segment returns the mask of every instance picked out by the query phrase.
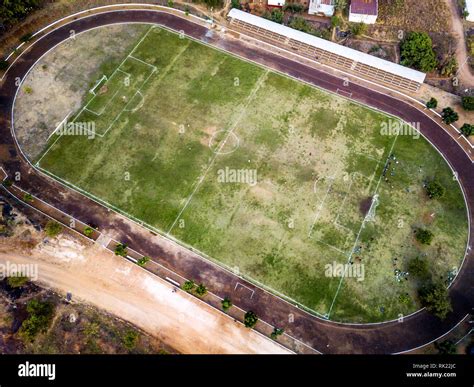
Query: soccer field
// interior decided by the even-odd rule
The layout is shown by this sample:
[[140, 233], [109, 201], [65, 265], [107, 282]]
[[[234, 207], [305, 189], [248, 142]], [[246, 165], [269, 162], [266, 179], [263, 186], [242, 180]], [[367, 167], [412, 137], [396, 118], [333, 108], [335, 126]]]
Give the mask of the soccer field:
[[[91, 84], [82, 106], [68, 121], [68, 128], [53, 135], [44, 151], [34, 162], [39, 168], [156, 230], [200, 251], [206, 256], [321, 316], [339, 321], [366, 322], [382, 321], [413, 312], [419, 308], [415, 295], [415, 284], [404, 277], [407, 262], [417, 256], [429, 257], [432, 274], [445, 279], [462, 262], [467, 239], [467, 216], [462, 192], [446, 162], [417, 132], [390, 134], [381, 129], [399, 123], [396, 119], [247, 62], [164, 29], [151, 26], [121, 62], [107, 62]], [[446, 195], [438, 200], [429, 200], [422, 185], [435, 178], [446, 188]], [[417, 227], [428, 228], [434, 235], [433, 244], [424, 247], [414, 240], [413, 233]], [[336, 274], [343, 264], [352, 269], [350, 275], [342, 277]], [[76, 38], [86, 39], [87, 33]]]

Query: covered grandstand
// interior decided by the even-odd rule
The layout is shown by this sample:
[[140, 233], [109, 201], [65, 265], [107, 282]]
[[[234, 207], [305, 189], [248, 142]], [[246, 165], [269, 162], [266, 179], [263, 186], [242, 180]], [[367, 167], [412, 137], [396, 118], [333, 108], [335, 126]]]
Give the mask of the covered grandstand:
[[408, 91], [417, 91], [424, 81], [426, 74], [397, 64], [311, 35], [233, 8], [228, 15], [231, 26], [238, 31], [245, 34], [291, 50], [298, 54], [366, 79]]

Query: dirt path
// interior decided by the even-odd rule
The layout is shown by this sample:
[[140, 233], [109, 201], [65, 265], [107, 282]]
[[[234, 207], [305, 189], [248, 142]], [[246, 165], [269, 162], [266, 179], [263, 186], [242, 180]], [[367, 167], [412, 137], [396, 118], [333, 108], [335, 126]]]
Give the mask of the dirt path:
[[85, 248], [79, 253], [75, 246], [71, 245], [71, 254], [65, 256], [63, 242], [57, 253], [51, 244], [46, 248], [35, 249], [31, 254], [7, 253], [0, 247], [0, 263], [38, 263], [38, 281], [45, 286], [56, 290], [63, 294], [71, 292], [74, 300], [94, 305], [124, 319], [129, 321], [158, 338], [181, 353], [243, 354], [258, 353], [290, 353], [271, 340], [245, 327], [181, 291], [173, 292], [173, 287], [135, 265], [115, 256], [96, 246]]
[[474, 87], [474, 74], [471, 73], [470, 68], [468, 61], [469, 58], [467, 52], [463, 23], [459, 15], [457, 7], [456, 0], [444, 0], [448, 6], [450, 10], [451, 16], [451, 21], [452, 31], [455, 36], [457, 41], [456, 58], [459, 66], [458, 75], [461, 85], [464, 85], [466, 87]]

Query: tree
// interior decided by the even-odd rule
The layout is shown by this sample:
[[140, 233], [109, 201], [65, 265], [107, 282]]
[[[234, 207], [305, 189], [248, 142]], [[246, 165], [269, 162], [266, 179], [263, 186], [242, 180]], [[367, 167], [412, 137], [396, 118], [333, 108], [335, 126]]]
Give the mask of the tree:
[[462, 105], [464, 109], [470, 111], [474, 110], [474, 96], [465, 96], [463, 97], [462, 98]]
[[408, 273], [413, 276], [413, 277], [421, 280], [425, 280], [429, 279], [430, 275], [429, 268], [427, 260], [420, 257], [414, 257], [416, 258], [411, 259], [408, 264]]
[[83, 232], [85, 236], [90, 237], [93, 235], [94, 231], [94, 229], [92, 227], [88, 226], [86, 227], [85, 228]]
[[422, 288], [419, 292], [420, 301], [425, 308], [441, 319], [444, 319], [449, 312], [452, 311], [452, 308], [447, 288], [443, 283], [440, 282], [435, 284], [432, 283]]
[[441, 69], [441, 75], [449, 77], [453, 75], [453, 73], [457, 70], [458, 66], [458, 64], [456, 58], [453, 56], [452, 56], [444, 63]]
[[10, 25], [22, 19], [28, 15], [31, 11], [40, 7], [42, 2], [41, 0], [4, 0], [0, 2], [0, 23], [6, 25]]
[[342, 22], [341, 18], [335, 15], [331, 17], [331, 23], [332, 27], [339, 27], [342, 23]]
[[138, 265], [142, 267], [146, 265], [146, 263], [150, 261], [150, 257], [146, 256], [144, 256], [138, 260], [137, 263]]
[[226, 297], [221, 302], [222, 308], [225, 312], [226, 311], [232, 306], [232, 303], [230, 299]]
[[233, 8], [241, 10], [242, 8], [240, 2], [240, 0], [231, 0], [231, 8]]
[[344, 11], [346, 9], [347, 5], [347, 0], [336, 0], [335, 3], [335, 8], [339, 11]]
[[201, 283], [201, 284], [198, 285], [195, 291], [197, 295], [201, 296], [201, 297], [207, 294], [207, 290], [206, 286]]
[[425, 187], [427, 195], [428, 195], [430, 199], [437, 199], [443, 197], [446, 191], [445, 187], [440, 183], [436, 180], [431, 180], [433, 181], [427, 182]]
[[465, 123], [464, 123], [460, 129], [461, 133], [465, 136], [468, 137], [474, 134], [474, 125], [469, 124]]
[[249, 311], [245, 314], [244, 319], [244, 325], [248, 328], [253, 328], [256, 324], [258, 322], [258, 318], [256, 314], [252, 311]]
[[358, 36], [363, 35], [367, 30], [367, 24], [360, 22], [362, 23], [352, 23], [350, 27], [350, 29], [353, 35]]
[[290, 4], [286, 4], [283, 8], [283, 11], [288, 11], [294, 13], [299, 13], [303, 12], [304, 8], [305, 7], [301, 4], [295, 3], [288, 3]]
[[185, 291], [190, 292], [194, 289], [195, 285], [194, 281], [190, 280], [183, 283], [182, 288]]
[[218, 8], [222, 8], [223, 2], [223, 0], [204, 0], [204, 2], [207, 6], [209, 8], [214, 8], [214, 9]]
[[438, 105], [438, 101], [434, 98], [433, 97], [426, 103], [426, 107], [430, 109], [436, 109], [436, 108]]
[[122, 339], [123, 344], [128, 350], [132, 350], [136, 345], [138, 341], [139, 337], [139, 333], [137, 331], [129, 329], [125, 334]]
[[28, 302], [26, 310], [27, 310], [28, 316], [23, 322], [19, 332], [22, 337], [29, 341], [32, 341], [38, 333], [46, 331], [49, 326], [52, 319], [53, 314], [54, 310], [54, 306], [52, 303], [45, 301], [45, 302], [38, 300], [34, 299]]
[[435, 342], [435, 347], [438, 351], [439, 354], [444, 355], [452, 355], [457, 353], [457, 351], [456, 344], [451, 340], [447, 340], [440, 343], [439, 342]]
[[9, 66], [9, 65], [8, 61], [4, 60], [0, 60], [0, 71], [5, 71]]
[[283, 23], [283, 18], [284, 14], [283, 13], [280, 9], [275, 8], [273, 9], [272, 9], [270, 13], [268, 12], [264, 13], [263, 16], [263, 17], [276, 23], [281, 24]]
[[124, 243], [118, 243], [116, 246], [115, 251], [115, 255], [119, 256], [126, 257], [128, 253], [127, 249], [127, 245]]
[[30, 202], [30, 203], [34, 201], [33, 196], [31, 195], [32, 194], [26, 193], [23, 198], [25, 202]]
[[450, 107], [447, 107], [442, 110], [442, 118], [445, 123], [449, 125], [455, 122], [459, 119], [459, 115]]
[[416, 240], [422, 244], [426, 245], [430, 245], [434, 236], [431, 231], [430, 231], [426, 229], [418, 228], [419, 229], [415, 230], [416, 234], [415, 235]]
[[49, 221], [48, 221], [45, 227], [45, 232], [47, 236], [53, 238], [57, 236], [62, 231], [63, 227], [58, 222], [51, 220]]
[[282, 335], [284, 332], [284, 330], [276, 327], [274, 327], [274, 329], [270, 336], [273, 340], [276, 340], [278, 336]]
[[311, 26], [304, 18], [298, 16], [293, 18], [292, 18], [290, 23], [289, 26], [294, 29], [304, 32], [308, 33], [312, 33], [313, 32], [313, 28]]
[[424, 32], [411, 32], [401, 44], [401, 65], [408, 66], [426, 72], [432, 71], [437, 67], [437, 62], [433, 47], [432, 41], [428, 34]]
[[18, 288], [23, 286], [28, 282], [29, 278], [25, 276], [21, 275], [19, 275], [15, 276], [7, 277], [7, 281], [8, 285], [12, 288]]

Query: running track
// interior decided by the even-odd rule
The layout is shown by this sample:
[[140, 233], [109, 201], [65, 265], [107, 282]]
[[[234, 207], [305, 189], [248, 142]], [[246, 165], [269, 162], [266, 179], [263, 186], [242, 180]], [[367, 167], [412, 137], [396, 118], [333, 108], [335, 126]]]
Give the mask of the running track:
[[[254, 310], [260, 318], [273, 325], [284, 328], [285, 332], [323, 353], [395, 353], [415, 348], [436, 339], [451, 329], [470, 312], [474, 305], [474, 265], [470, 249], [462, 269], [450, 290], [454, 310], [443, 322], [423, 311], [405, 318], [402, 323], [393, 322], [371, 325], [355, 325], [341, 324], [323, 320], [305, 313], [298, 308], [241, 279], [213, 264], [201, 259], [194, 253], [186, 251], [173, 254], [163, 248], [155, 238], [124, 220], [118, 221], [117, 215], [109, 211], [105, 207], [41, 174], [22, 157], [11, 131], [11, 115], [16, 90], [15, 78], [22, 79], [33, 64], [47, 51], [55, 45], [68, 38], [71, 28], [77, 33], [103, 25], [127, 22], [146, 22], [159, 24], [178, 31], [182, 30], [189, 36], [224, 49], [333, 92], [343, 88], [352, 94], [353, 99], [399, 117], [408, 122], [419, 122], [422, 132], [445, 157], [456, 172], [466, 195], [470, 219], [473, 219], [474, 181], [474, 168], [470, 160], [457, 143], [436, 123], [412, 106], [394, 98], [352, 83], [345, 88], [341, 79], [280, 56], [255, 48], [251, 49], [236, 40], [222, 40], [206, 28], [171, 14], [148, 10], [122, 10], [124, 11], [105, 12], [74, 21], [53, 31], [35, 43], [9, 70], [0, 90], [0, 157], [1, 165], [11, 177], [19, 171], [23, 178], [16, 185], [76, 218], [88, 223], [93, 222], [101, 229], [113, 229], [119, 239], [141, 253], [149, 256], [182, 276], [206, 283], [212, 292], [222, 297], [230, 296], [234, 304], [245, 310]], [[255, 291], [251, 300], [248, 296], [239, 296], [233, 293], [236, 282], [242, 283]], [[288, 322], [291, 313], [294, 317], [294, 322]], [[471, 223], [471, 241], [474, 228]]]

